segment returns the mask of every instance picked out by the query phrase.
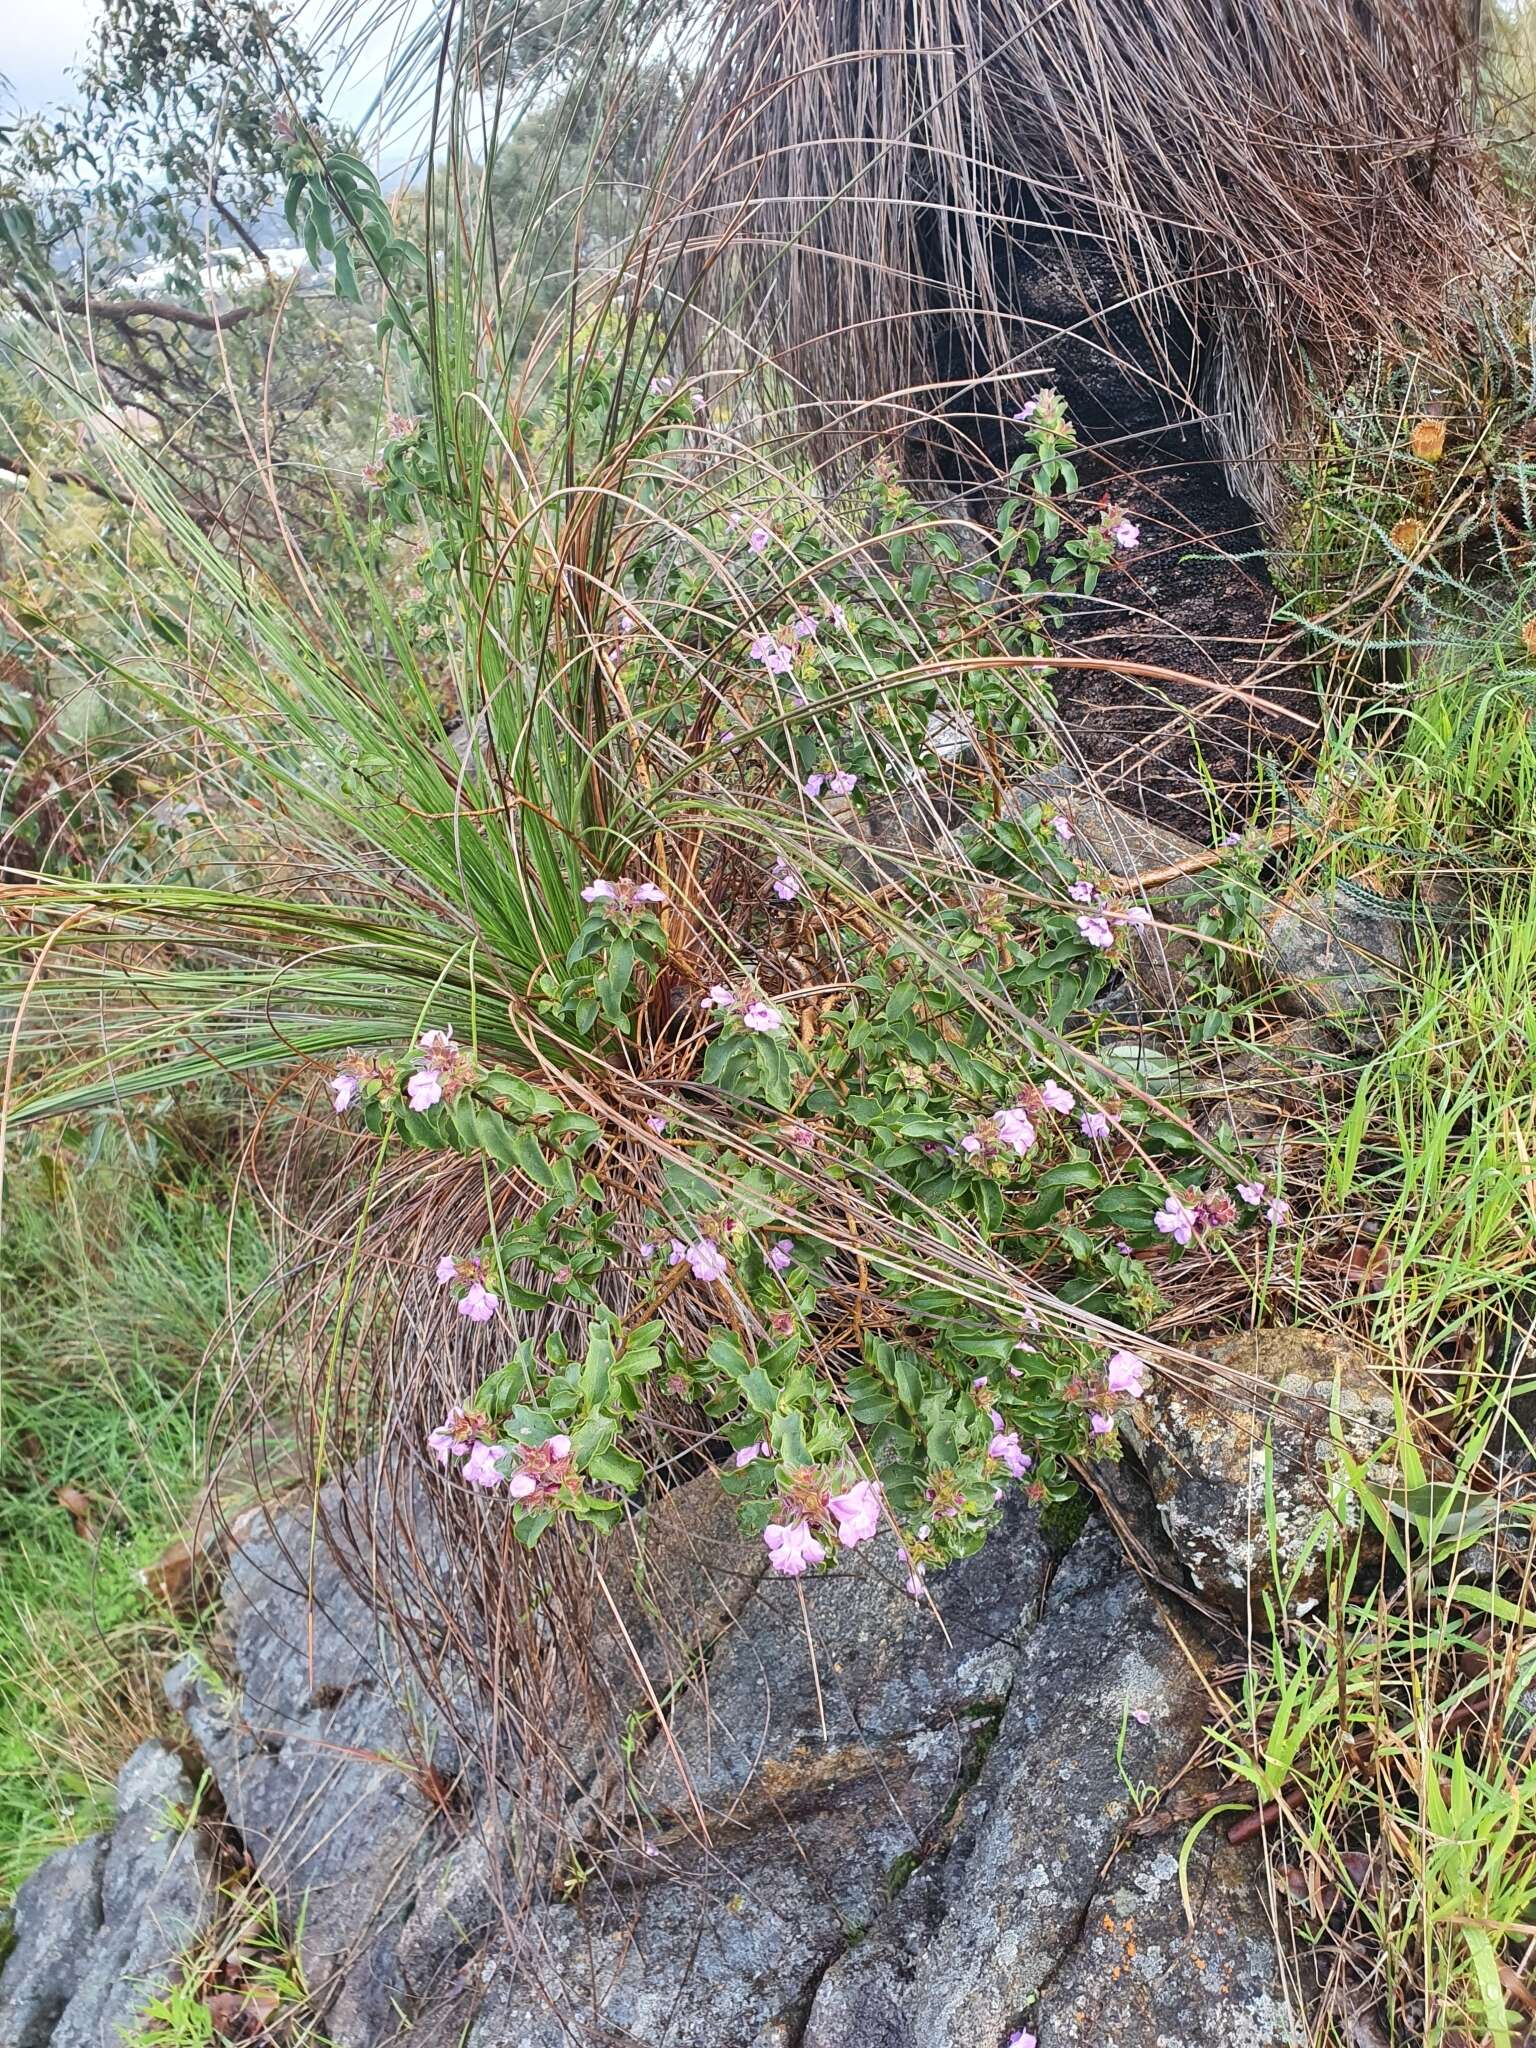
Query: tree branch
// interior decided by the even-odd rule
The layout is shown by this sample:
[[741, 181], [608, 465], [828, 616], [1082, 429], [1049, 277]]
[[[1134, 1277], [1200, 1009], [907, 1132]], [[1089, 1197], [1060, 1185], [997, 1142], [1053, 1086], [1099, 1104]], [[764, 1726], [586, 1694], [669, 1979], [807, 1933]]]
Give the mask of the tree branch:
[[0, 471], [28, 480], [38, 469], [51, 482], [83, 489], [122, 509], [132, 509], [130, 501], [94, 479], [81, 473], [61, 470], [45, 469], [41, 465], [0, 453]]
[[[247, 303], [226, 313], [205, 312], [156, 299], [115, 299], [57, 296], [54, 302], [60, 312], [70, 315], [104, 319], [118, 325], [126, 325], [136, 319], [154, 319], [192, 327], [204, 331], [227, 330], [254, 316], [258, 307]], [[44, 322], [48, 320], [48, 309], [19, 285], [12, 288], [18, 303], [31, 317]]]

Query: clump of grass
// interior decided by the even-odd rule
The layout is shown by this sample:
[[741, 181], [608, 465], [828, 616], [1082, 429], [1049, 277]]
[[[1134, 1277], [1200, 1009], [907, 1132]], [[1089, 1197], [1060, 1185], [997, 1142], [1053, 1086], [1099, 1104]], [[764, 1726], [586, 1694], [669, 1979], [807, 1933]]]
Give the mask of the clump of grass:
[[0, 1264], [0, 1323], [5, 1333], [4, 1427], [0, 1435], [0, 1892], [9, 1891], [50, 1849], [91, 1829], [110, 1809], [111, 1778], [130, 1749], [161, 1723], [159, 1677], [191, 1627], [157, 1604], [139, 1576], [182, 1529], [203, 1473], [205, 1435], [228, 1361], [228, 1304], [258, 1286], [266, 1257], [251, 1209], [232, 1197], [228, 1169], [192, 1162], [143, 1134], [135, 1151], [111, 1141], [94, 1161], [61, 1142], [14, 1164]]

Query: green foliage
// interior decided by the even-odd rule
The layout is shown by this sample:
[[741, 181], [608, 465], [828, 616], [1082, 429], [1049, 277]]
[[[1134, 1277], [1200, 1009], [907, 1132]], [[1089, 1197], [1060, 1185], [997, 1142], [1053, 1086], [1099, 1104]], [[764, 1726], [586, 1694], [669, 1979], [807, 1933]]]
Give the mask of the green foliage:
[[10, 1890], [47, 1851], [99, 1823], [117, 1766], [160, 1716], [159, 1677], [183, 1630], [148, 1593], [139, 1575], [179, 1533], [201, 1478], [207, 1420], [218, 1397], [229, 1339], [225, 1318], [261, 1281], [267, 1255], [254, 1220], [218, 1169], [199, 1162], [188, 1135], [160, 1138], [141, 1125], [134, 1157], [110, 1131], [72, 1145], [55, 1137], [47, 1150], [10, 1162], [0, 1269], [0, 1321], [5, 1333], [4, 1429], [0, 1429], [0, 1889]]

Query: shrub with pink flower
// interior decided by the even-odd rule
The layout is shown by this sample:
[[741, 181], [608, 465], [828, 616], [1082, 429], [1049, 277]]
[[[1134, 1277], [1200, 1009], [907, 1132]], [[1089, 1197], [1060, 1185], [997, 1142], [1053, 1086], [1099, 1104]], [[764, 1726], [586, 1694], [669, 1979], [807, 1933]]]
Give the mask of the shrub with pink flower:
[[764, 1541], [769, 1553], [770, 1568], [779, 1575], [799, 1577], [825, 1560], [827, 1553], [805, 1521], [786, 1523], [769, 1523], [764, 1530]]
[[844, 1549], [852, 1548], [875, 1537], [879, 1528], [882, 1499], [880, 1483], [865, 1478], [859, 1480], [842, 1493], [831, 1497], [828, 1502], [828, 1509], [837, 1526], [837, 1540]]

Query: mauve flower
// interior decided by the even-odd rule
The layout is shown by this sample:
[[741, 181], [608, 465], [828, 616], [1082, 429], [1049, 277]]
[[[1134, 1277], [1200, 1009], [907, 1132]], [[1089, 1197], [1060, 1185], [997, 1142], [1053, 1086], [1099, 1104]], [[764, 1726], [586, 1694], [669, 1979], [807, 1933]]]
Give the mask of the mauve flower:
[[1063, 815], [1056, 815], [1049, 821], [1051, 829], [1062, 844], [1070, 844], [1075, 837], [1074, 829], [1070, 821]]
[[1013, 1477], [1021, 1479], [1027, 1475], [1034, 1461], [1022, 1450], [1017, 1432], [997, 1428], [988, 1446], [988, 1455], [1002, 1463]]
[[1269, 1201], [1265, 1212], [1268, 1222], [1274, 1227], [1280, 1227], [1289, 1221], [1291, 1214], [1290, 1203], [1277, 1195]]
[[334, 1109], [337, 1114], [343, 1114], [351, 1108], [358, 1098], [361, 1091], [361, 1080], [356, 1076], [342, 1071], [334, 1076], [327, 1085], [329, 1089]]
[[814, 1129], [805, 1124], [798, 1124], [791, 1127], [787, 1135], [789, 1143], [799, 1150], [815, 1149], [819, 1142], [818, 1136]]
[[465, 1456], [470, 1448], [470, 1440], [459, 1432], [465, 1414], [462, 1408], [453, 1407], [444, 1422], [430, 1432], [427, 1441], [428, 1448], [439, 1463], [446, 1469], [450, 1456]]
[[1119, 549], [1128, 550], [1135, 548], [1140, 541], [1140, 527], [1126, 517], [1116, 524], [1111, 530], [1111, 537]]
[[830, 793], [835, 796], [845, 796], [851, 794], [857, 784], [858, 778], [856, 774], [845, 771], [838, 771], [831, 776], [828, 786]]
[[733, 991], [727, 986], [720, 984], [713, 984], [707, 994], [701, 1001], [701, 1008], [731, 1009], [735, 1007], [737, 999]]
[[520, 1470], [507, 1479], [508, 1492], [515, 1498], [522, 1499], [528, 1497], [537, 1491], [537, 1480], [526, 1471]]
[[550, 1458], [558, 1462], [566, 1461], [571, 1455], [571, 1440], [568, 1434], [558, 1433], [548, 1438], [543, 1447]]
[[764, 552], [771, 538], [770, 530], [761, 525], [754, 525], [748, 535], [748, 546], [753, 553], [759, 555]]
[[686, 1259], [695, 1278], [703, 1283], [715, 1283], [725, 1278], [729, 1269], [728, 1261], [713, 1238], [702, 1237], [683, 1249], [682, 1257]]
[[839, 630], [846, 630], [848, 625], [848, 616], [842, 603], [834, 602], [828, 606], [828, 617], [831, 623]]
[[454, 1050], [454, 1036], [452, 1027], [433, 1027], [423, 1033], [418, 1042], [420, 1048], [427, 1051], [448, 1052]]
[[467, 1456], [462, 1469], [463, 1480], [472, 1485], [489, 1489], [501, 1484], [504, 1476], [498, 1468], [497, 1461], [506, 1454], [504, 1448], [476, 1442]]
[[1095, 1141], [1107, 1139], [1111, 1131], [1111, 1122], [1107, 1114], [1101, 1110], [1092, 1110], [1084, 1113], [1079, 1122], [1079, 1127], [1085, 1137]]
[[975, 1156], [983, 1151], [983, 1141], [981, 1137], [972, 1131], [962, 1136], [959, 1142], [960, 1150], [970, 1156]]
[[1178, 1244], [1187, 1246], [1192, 1240], [1198, 1221], [1197, 1214], [1176, 1195], [1169, 1194], [1154, 1218], [1156, 1228], [1163, 1234], [1172, 1236]]
[[1093, 901], [1096, 893], [1093, 884], [1086, 879], [1080, 878], [1069, 885], [1067, 892], [1071, 899], [1080, 903], [1087, 904]]
[[1116, 1350], [1107, 1363], [1107, 1386], [1111, 1393], [1138, 1399], [1143, 1395], [1145, 1375], [1149, 1369], [1145, 1360], [1138, 1355], [1125, 1350]]
[[1090, 1419], [1091, 1433], [1095, 1436], [1107, 1435], [1112, 1432], [1114, 1426], [1111, 1417], [1098, 1412], [1093, 1412]]
[[789, 1239], [780, 1239], [770, 1248], [766, 1256], [767, 1263], [776, 1273], [782, 1273], [788, 1270], [793, 1262], [793, 1246]]
[[740, 1448], [734, 1454], [733, 1462], [736, 1469], [744, 1469], [761, 1457], [772, 1457], [771, 1443], [765, 1439]]
[[444, 1285], [458, 1276], [458, 1261], [451, 1255], [445, 1254], [439, 1260], [435, 1269], [435, 1275], [439, 1285]]
[[769, 1552], [771, 1570], [786, 1576], [802, 1576], [809, 1567], [822, 1563], [826, 1554], [824, 1547], [816, 1539], [806, 1522], [802, 1521], [786, 1524], [769, 1523], [764, 1532], [764, 1540]]
[[612, 882], [602, 879], [595, 879], [580, 890], [581, 899], [589, 903], [617, 900], [617, 889]]
[[1042, 1084], [1040, 1091], [1041, 1101], [1046, 1108], [1061, 1114], [1068, 1114], [1075, 1106], [1075, 1097], [1065, 1088], [1053, 1079], [1049, 1079]]
[[806, 779], [802, 787], [805, 794], [812, 799], [819, 798], [826, 784], [827, 778], [823, 772], [813, 772]]
[[1266, 1182], [1261, 1179], [1236, 1183], [1236, 1193], [1245, 1204], [1256, 1207], [1264, 1202], [1266, 1191]]
[[809, 614], [801, 613], [793, 620], [790, 631], [796, 640], [802, 640], [815, 635], [817, 631], [817, 621]]
[[838, 1524], [838, 1541], [843, 1548], [851, 1548], [874, 1537], [878, 1531], [882, 1490], [877, 1482], [862, 1478], [840, 1495], [833, 1496], [827, 1504], [830, 1512]]
[[769, 674], [780, 675], [790, 672], [793, 662], [793, 649], [777, 644], [764, 659], [764, 665]]
[[774, 1006], [762, 1000], [757, 1000], [747, 1005], [742, 1014], [742, 1024], [747, 1030], [763, 1033], [774, 1032], [781, 1028], [784, 1021], [782, 1013]]
[[1143, 928], [1152, 926], [1155, 920], [1151, 911], [1145, 906], [1138, 905], [1125, 910], [1113, 913], [1114, 922]]
[[409, 1107], [417, 1113], [424, 1112], [442, 1101], [443, 1093], [441, 1078], [435, 1071], [423, 1069], [411, 1076], [406, 1084]]
[[632, 902], [653, 906], [665, 905], [667, 897], [655, 882], [646, 881], [635, 886], [630, 894]]
[[1013, 1106], [999, 1111], [994, 1119], [999, 1142], [1022, 1157], [1036, 1144], [1036, 1130], [1027, 1113], [1021, 1107]]
[[1029, 400], [1017, 409], [1012, 416], [1015, 422], [1026, 422], [1033, 417], [1037, 410], [1038, 400]]
[[776, 638], [772, 633], [764, 633], [757, 636], [750, 644], [748, 651], [750, 658], [760, 662], [765, 661], [778, 645]]
[[666, 1118], [658, 1115], [646, 1116], [645, 1122], [648, 1128], [656, 1135], [664, 1135], [669, 1125]]
[[793, 902], [800, 894], [803, 884], [798, 872], [781, 859], [776, 860], [771, 883], [773, 893], [781, 902]]
[[1099, 949], [1110, 949], [1114, 943], [1114, 932], [1106, 919], [1100, 916], [1079, 917], [1076, 921], [1080, 934], [1092, 946]]
[[499, 1297], [485, 1287], [481, 1281], [474, 1280], [459, 1301], [458, 1310], [460, 1315], [477, 1324], [484, 1324], [493, 1319], [499, 1306]]
[[1010, 2037], [1006, 2048], [1037, 2048], [1037, 2037], [1031, 2032], [1023, 2030], [1017, 2030]]

